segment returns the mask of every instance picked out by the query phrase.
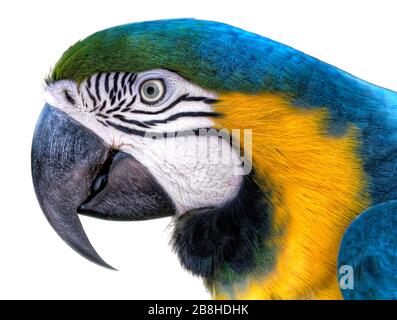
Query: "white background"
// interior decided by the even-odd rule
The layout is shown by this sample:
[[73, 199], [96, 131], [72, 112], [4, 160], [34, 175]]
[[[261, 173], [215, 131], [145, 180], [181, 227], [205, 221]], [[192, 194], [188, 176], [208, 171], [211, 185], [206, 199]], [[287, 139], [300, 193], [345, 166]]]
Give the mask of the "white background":
[[82, 217], [82, 222], [94, 246], [106, 261], [119, 268], [119, 273], [105, 270], [83, 259], [69, 248], [52, 230], [38, 206], [32, 186], [30, 168], [30, 146], [35, 123], [43, 105], [42, 92], [44, 76], [67, 48], [76, 41], [96, 31], [116, 25], [146, 20], [183, 17], [192, 17], [225, 22], [282, 42], [339, 67], [371, 82], [397, 90], [397, 2], [393, 0], [307, 1], [263, 1], [207, 1], [203, 0], [189, 1], [131, 1], [81, 1], [31, 1], [9, 0], [0, 2], [0, 137], [1, 141], [0, 176], [0, 298], [74, 298], [139, 299], [148, 298], [173, 299], [210, 298], [200, 280], [183, 271], [168, 245], [169, 238], [168, 219], [145, 222], [109, 222]]

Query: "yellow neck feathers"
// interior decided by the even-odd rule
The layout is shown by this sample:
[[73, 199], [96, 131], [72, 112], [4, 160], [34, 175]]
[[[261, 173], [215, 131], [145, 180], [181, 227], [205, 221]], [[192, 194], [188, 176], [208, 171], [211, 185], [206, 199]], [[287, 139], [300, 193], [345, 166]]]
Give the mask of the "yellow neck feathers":
[[[244, 287], [236, 286], [234, 294], [237, 299], [341, 299], [337, 278], [337, 256], [341, 239], [346, 228], [355, 217], [369, 206], [366, 179], [357, 150], [358, 146], [356, 130], [352, 125], [344, 136], [338, 137], [330, 136], [326, 131], [327, 109], [314, 109], [308, 110], [292, 106], [288, 99], [281, 96], [269, 94], [245, 95], [236, 93], [219, 96], [220, 101], [216, 106], [216, 111], [223, 113], [224, 117], [216, 120], [218, 128], [235, 129], [253, 129], [252, 158], [259, 186], [265, 181], [272, 186], [273, 223], [274, 229], [282, 231], [277, 239], [269, 239], [278, 249], [275, 266], [269, 274], [252, 276]], [[217, 298], [228, 298], [225, 292], [213, 292]]]

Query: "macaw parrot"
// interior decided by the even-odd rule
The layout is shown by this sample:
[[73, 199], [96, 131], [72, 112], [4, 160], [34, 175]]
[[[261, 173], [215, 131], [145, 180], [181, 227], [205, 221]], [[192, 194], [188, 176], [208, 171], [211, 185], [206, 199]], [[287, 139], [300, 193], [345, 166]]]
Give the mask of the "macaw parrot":
[[176, 19], [127, 24], [98, 32], [75, 44], [65, 52], [46, 79], [45, 105], [35, 129], [32, 146], [32, 175], [37, 198], [48, 221], [62, 239], [84, 257], [100, 265], [111, 268], [97, 253], [87, 238], [78, 215], [115, 220], [139, 220], [172, 217], [172, 246], [184, 268], [202, 279], [214, 299], [394, 299], [397, 295], [397, 93], [363, 81], [339, 69], [292, 48], [269, 39], [222, 23], [189, 19]]

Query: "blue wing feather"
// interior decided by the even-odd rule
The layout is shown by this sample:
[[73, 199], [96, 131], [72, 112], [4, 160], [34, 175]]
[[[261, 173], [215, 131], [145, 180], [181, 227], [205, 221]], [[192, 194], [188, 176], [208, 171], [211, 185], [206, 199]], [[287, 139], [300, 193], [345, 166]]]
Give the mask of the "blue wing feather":
[[343, 289], [342, 293], [345, 299], [397, 299], [397, 201], [389, 201], [370, 208], [363, 213], [350, 225], [345, 234], [340, 247], [338, 263], [338, 271], [341, 266], [347, 265], [353, 267], [354, 280], [353, 289]]

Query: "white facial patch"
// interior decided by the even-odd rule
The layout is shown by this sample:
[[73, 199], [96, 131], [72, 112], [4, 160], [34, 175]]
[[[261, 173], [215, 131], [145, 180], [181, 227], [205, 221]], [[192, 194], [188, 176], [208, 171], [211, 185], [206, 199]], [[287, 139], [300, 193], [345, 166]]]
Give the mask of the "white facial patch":
[[98, 135], [113, 148], [129, 153], [145, 166], [153, 175], [175, 203], [177, 213], [181, 214], [191, 209], [212, 206], [220, 206], [235, 197], [240, 187], [242, 176], [241, 158], [238, 151], [226, 140], [216, 136], [198, 135], [197, 130], [205, 128], [210, 128], [214, 125], [213, 118], [218, 116], [211, 105], [216, 101], [216, 95], [189, 82], [178, 75], [166, 70], [154, 70], [135, 74], [119, 72], [96, 74], [79, 84], [72, 81], [64, 80], [50, 84], [45, 92], [45, 99], [48, 104], [64, 112]]

